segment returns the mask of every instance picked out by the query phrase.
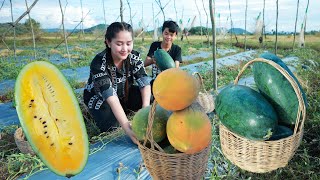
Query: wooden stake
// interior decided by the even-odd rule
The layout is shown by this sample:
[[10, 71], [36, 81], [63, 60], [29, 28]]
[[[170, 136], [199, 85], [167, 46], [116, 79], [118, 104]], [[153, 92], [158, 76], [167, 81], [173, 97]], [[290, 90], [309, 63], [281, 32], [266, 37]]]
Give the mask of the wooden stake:
[[61, 3], [61, 0], [59, 0], [59, 2], [62, 18], [62, 25], [64, 38], [66, 51], [67, 53], [69, 64], [71, 67], [71, 62], [70, 55], [68, 47], [67, 37], [64, 24], [64, 14]]
[[[28, 14], [29, 20], [32, 34], [33, 42], [33, 47], [34, 55], [34, 59], [36, 59], [36, 49], [35, 38], [33, 26], [32, 20], [29, 12]], [[26, 6], [27, 10], [28, 9], [28, 5], [27, 0], [25, 0]]]
[[210, 14], [212, 26], [212, 41], [213, 39], [212, 45], [213, 63], [213, 88], [216, 92], [217, 88], [217, 73], [216, 56], [216, 38], [215, 15], [215, 1], [213, 0], [209, 0]]

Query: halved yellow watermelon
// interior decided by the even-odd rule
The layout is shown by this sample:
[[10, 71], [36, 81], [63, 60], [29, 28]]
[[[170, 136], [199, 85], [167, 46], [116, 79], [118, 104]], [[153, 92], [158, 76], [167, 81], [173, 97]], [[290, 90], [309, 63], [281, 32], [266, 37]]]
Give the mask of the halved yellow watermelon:
[[30, 144], [35, 152], [46, 165], [50, 169], [58, 175], [69, 177], [76, 175], [82, 171], [88, 159], [89, 147], [88, 137], [79, 104], [69, 83], [60, 71], [51, 63], [43, 61], [36, 61], [26, 65], [20, 72], [15, 83], [15, 94], [16, 110], [23, 130]]

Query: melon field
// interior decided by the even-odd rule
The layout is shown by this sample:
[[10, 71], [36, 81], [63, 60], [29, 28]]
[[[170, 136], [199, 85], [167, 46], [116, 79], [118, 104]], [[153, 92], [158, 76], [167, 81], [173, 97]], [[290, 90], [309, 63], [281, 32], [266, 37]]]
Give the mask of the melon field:
[[[18, 179], [22, 178], [29, 179], [62, 179], [50, 171], [36, 155], [22, 153], [17, 146], [14, 137], [15, 130], [21, 126], [15, 109], [14, 92], [14, 84], [18, 74], [24, 65], [37, 60], [42, 60], [50, 62], [55, 65], [66, 77], [78, 99], [87, 130], [90, 146], [89, 159], [83, 172], [73, 177], [75, 179], [96, 179], [109, 177], [115, 179], [152, 179], [144, 166], [137, 146], [132, 144], [124, 137], [124, 133], [121, 128], [116, 129], [111, 133], [99, 133], [88, 112], [87, 107], [83, 104], [82, 93], [88, 77], [90, 64], [95, 55], [104, 49], [103, 36], [97, 37], [89, 34], [84, 38], [79, 34], [74, 34], [68, 38], [68, 48], [70, 55], [69, 59], [63, 43], [57, 47], [62, 39], [53, 35], [47, 34], [37, 39], [36, 58], [31, 38], [22, 36], [15, 40], [16, 52], [9, 51], [4, 44], [0, 44], [0, 169], [0, 179]], [[204, 179], [316, 179], [320, 179], [320, 63], [320, 34], [306, 35], [305, 47], [292, 49], [293, 36], [284, 35], [278, 36], [278, 44], [277, 55], [287, 64], [299, 81], [307, 97], [308, 105], [303, 138], [297, 151], [286, 167], [266, 173], [252, 173], [241, 169], [229, 161], [224, 155], [221, 149], [219, 135], [219, 120], [213, 112], [208, 114], [213, 127], [211, 151]], [[257, 57], [262, 53], [267, 51], [274, 53], [275, 36], [267, 35], [263, 45], [258, 42], [258, 37], [253, 35], [247, 36], [246, 50], [244, 50], [244, 36], [238, 35], [238, 42], [230, 43], [230, 39], [221, 37], [217, 39], [216, 63], [217, 67], [217, 82], [218, 90], [232, 82], [245, 63]], [[178, 38], [173, 42], [182, 48], [182, 61], [181, 68], [187, 71], [198, 72], [203, 76], [205, 90], [214, 94], [214, 77], [212, 49], [212, 39], [208, 40], [204, 37], [190, 35], [182, 41]], [[153, 41], [150, 35], [143, 38], [137, 37], [134, 41], [134, 49], [140, 52], [143, 60], [146, 58], [150, 45]], [[240, 84], [255, 87], [252, 77], [252, 72], [250, 68], [241, 76]], [[15, 42], [13, 38], [8, 37], [5, 42], [10, 46]], [[147, 72], [151, 75], [151, 69], [147, 67]], [[128, 118], [132, 120], [133, 116]]]

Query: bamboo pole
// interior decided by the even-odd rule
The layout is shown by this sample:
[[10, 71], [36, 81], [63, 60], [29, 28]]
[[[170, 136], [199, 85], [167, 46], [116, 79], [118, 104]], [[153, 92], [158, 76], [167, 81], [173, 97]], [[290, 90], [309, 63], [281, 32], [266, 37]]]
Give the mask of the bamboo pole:
[[27, 10], [15, 21], [9, 24], [12, 26], [9, 28], [3, 33], [2, 37], [3, 37], [5, 36], [7, 32], [11, 30], [11, 28], [15, 27], [20, 21], [25, 16], [29, 13], [30, 13], [31, 10], [39, 0], [35, 0]]
[[164, 10], [164, 8], [161, 3], [161, 0], [155, 0], [155, 1], [158, 5], [163, 15], [164, 22], [166, 20]]
[[81, 30], [83, 37], [84, 35], [84, 27], [83, 23], [84, 19], [83, 12], [83, 5], [82, 0], [80, 0], [81, 10]]
[[276, 33], [275, 48], [275, 55], [277, 55], [277, 47], [278, 33], [278, 0], [276, 0]]
[[83, 25], [84, 20], [83, 7], [83, 5], [82, 0], [80, 0], [81, 12], [81, 24], [80, 29], [84, 42], [85, 42], [84, 27], [84, 23]]
[[39, 0], [35, 0], [31, 5], [26, 11], [27, 12], [25, 12], [14, 22], [9, 25], [11, 25], [2, 35], [2, 42], [4, 43], [8, 50], [10, 50], [10, 49], [6, 43], [5, 40], [5, 36], [7, 32], [8, 32], [17, 25], [22, 18], [29, 13], [34, 6], [38, 1]]
[[244, 51], [246, 51], [247, 47], [246, 48], [247, 44], [247, 12], [248, 4], [248, 0], [246, 0], [245, 13], [245, 32], [244, 47]]
[[296, 16], [295, 23], [294, 36], [292, 46], [292, 51], [294, 48], [296, 36], [296, 32], [297, 22], [298, 17], [299, 5], [299, 0], [297, 0]]
[[[80, 0], [81, 4], [81, 11], [82, 15], [81, 24], [82, 35], [84, 43], [84, 47], [86, 48], [87, 47], [86, 44], [86, 39], [84, 29], [84, 23], [83, 25], [84, 20], [87, 15], [84, 17], [83, 14], [83, 7], [82, 0]], [[91, 11], [89, 10], [87, 14]]]
[[124, 22], [123, 15], [123, 4], [122, 0], [120, 0], [120, 16], [121, 22]]
[[261, 31], [262, 35], [261, 33], [262, 41], [262, 47], [264, 47], [264, 39], [263, 41], [264, 35], [266, 38], [265, 29], [265, 0], [263, 2], [263, 18], [262, 22], [263, 20], [262, 27], [262, 33]]
[[[14, 25], [13, 30], [14, 35], [13, 46], [14, 58], [16, 61], [16, 30]], [[12, 25], [14, 23], [13, 16], [12, 1], [13, 0], [10, 0], [10, 5], [11, 13]]]
[[213, 88], [216, 92], [217, 88], [217, 73], [216, 56], [216, 38], [215, 21], [215, 1], [213, 0], [209, 0], [210, 14], [212, 26], [212, 40], [213, 40], [212, 44], [213, 62]]
[[179, 22], [180, 22], [181, 33], [181, 37], [180, 40], [183, 41], [184, 31], [183, 17], [184, 11], [184, 6], [183, 6], [181, 14], [181, 18]]
[[142, 32], [142, 42], [144, 42], [145, 35], [144, 30], [145, 32], [144, 25], [144, 12], [143, 3], [142, 5], [142, 18], [141, 22]]
[[208, 47], [210, 47], [209, 35], [208, 26], [208, 14], [205, 8], [204, 1], [205, 0], [202, 0], [202, 3], [204, 11], [206, 15], [206, 36], [208, 44]]
[[178, 18], [176, 6], [176, 1], [174, 0], [174, 6], [176, 17], [176, 22], [178, 22]]
[[230, 27], [231, 39], [231, 43], [230, 41], [231, 47], [233, 46], [232, 43], [233, 27], [233, 23], [231, 13], [231, 9], [230, 0], [228, 0], [229, 10], [229, 12], [230, 16], [229, 14], [230, 18], [230, 23], [231, 29]]
[[[306, 18], [307, 20], [307, 15], [309, 4], [309, 0], [307, 1], [306, 14]], [[306, 20], [305, 22], [305, 24], [304, 29], [305, 27], [304, 31], [306, 32], [307, 22]]]
[[70, 55], [68, 47], [67, 37], [64, 24], [64, 14], [61, 3], [61, 0], [59, 0], [59, 2], [62, 18], [62, 25], [64, 37], [66, 52], [67, 52], [68, 60], [71, 67], [71, 62]]
[[104, 0], [102, 0], [103, 10], [104, 17], [105, 29], [107, 29], [106, 16], [105, 9]]
[[[163, 9], [167, 7], [166, 6], [172, 1], [170, 0], [163, 6]], [[156, 17], [163, 11], [159, 10], [157, 14], [154, 16]], [[149, 26], [152, 22], [152, 21], [151, 19], [146, 27], [150, 27]]]
[[1, 3], [0, 12], [3, 6], [5, 1], [6, 0], [3, 0], [2, 5]]
[[130, 0], [127, 0], [127, 2], [129, 9], [130, 19], [130, 23], [133, 29], [132, 15], [131, 7], [129, 1]]
[[[70, 33], [67, 33], [69, 34], [65, 37], [68, 39], [68, 37], [72, 35], [76, 29], [81, 23], [81, 20], [74, 28]], [[59, 44], [54, 47], [54, 49], [58, 48], [64, 41], [63, 39]], [[91, 11], [88, 11], [88, 12], [84, 17], [83, 19], [85, 19], [89, 13]]]
[[201, 13], [197, 4], [196, 0], [195, 0], [195, 4], [199, 15], [200, 25], [200, 33], [201, 47], [203, 46], [202, 36], [203, 34], [202, 28]]
[[153, 41], [156, 41], [158, 38], [158, 32], [155, 20], [154, 11], [153, 3], [152, 2], [152, 7], [153, 21], [154, 30], [153, 35]]
[[305, 32], [304, 29], [304, 25], [306, 21], [306, 16], [305, 16], [301, 25], [301, 28], [299, 36], [299, 45], [300, 49], [302, 47], [304, 47], [305, 43], [305, 37], [304, 39], [305, 34], [304, 36]]
[[[31, 31], [32, 33], [33, 45], [34, 59], [36, 59], [36, 47], [35, 38], [33, 26], [32, 20], [29, 12], [28, 15], [30, 23]], [[27, 0], [25, 0], [26, 6], [27, 10], [28, 9], [28, 5]]]

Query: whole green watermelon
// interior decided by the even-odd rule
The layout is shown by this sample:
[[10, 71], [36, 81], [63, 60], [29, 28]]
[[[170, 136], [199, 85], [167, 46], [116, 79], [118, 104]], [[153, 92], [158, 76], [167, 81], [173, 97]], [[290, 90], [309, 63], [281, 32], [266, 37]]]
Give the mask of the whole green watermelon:
[[[160, 106], [158, 105], [157, 104], [156, 108], [153, 121], [152, 132], [153, 138], [155, 142], [159, 142], [166, 138], [166, 127], [167, 121], [171, 113], [171, 112], [166, 110]], [[143, 141], [145, 138], [147, 129], [149, 112], [150, 112], [151, 108], [151, 106], [146, 106], [148, 107], [141, 108], [134, 116], [132, 122], [132, 129], [136, 137], [139, 141]]]
[[277, 124], [277, 117], [276, 113], [274, 109], [271, 105], [261, 94], [254, 90], [246, 86], [238, 85], [229, 85], [222, 90], [217, 96], [215, 102], [216, 108], [216, 112], [222, 124], [228, 128], [231, 131], [237, 134], [252, 140], [264, 140], [269, 139], [274, 131]]
[[172, 58], [165, 50], [161, 49], [157, 49], [154, 53], [154, 58], [156, 59], [156, 63], [158, 67], [161, 71], [163, 71], [170, 68], [174, 68], [175, 66], [174, 60]]
[[[293, 125], [295, 124], [297, 115], [298, 107], [298, 99], [295, 93], [293, 88], [290, 83], [277, 69], [270, 65], [266, 63], [261, 62], [253, 63], [253, 70], [254, 80], [260, 92], [272, 105], [275, 109], [279, 117], [279, 124]], [[278, 64], [284, 69], [291, 75], [298, 85], [301, 91], [303, 96], [304, 102], [307, 106], [307, 102], [305, 94], [300, 84], [297, 79], [291, 71], [281, 59], [275, 55], [271, 53], [264, 53], [259, 56], [262, 58], [273, 61]]]
[[285, 126], [279, 125], [278, 125], [275, 130], [275, 131], [269, 140], [277, 140], [285, 138], [290, 136], [293, 135], [293, 131], [289, 128]]

